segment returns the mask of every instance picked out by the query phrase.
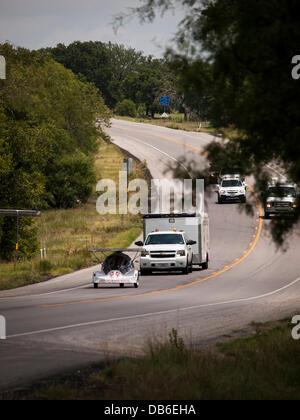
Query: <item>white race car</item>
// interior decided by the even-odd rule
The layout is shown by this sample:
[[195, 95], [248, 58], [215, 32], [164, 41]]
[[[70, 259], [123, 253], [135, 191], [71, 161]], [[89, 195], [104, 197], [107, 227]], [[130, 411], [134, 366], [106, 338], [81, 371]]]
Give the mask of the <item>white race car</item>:
[[[117, 285], [123, 288], [127, 285], [131, 285], [138, 289], [139, 285], [139, 270], [136, 269], [134, 265], [135, 260], [141, 251], [140, 250], [126, 249], [101, 249], [99, 250], [93, 250], [92, 253], [96, 256], [96, 253], [99, 252], [104, 255], [113, 252], [113, 254], [105, 258], [104, 262], [102, 262], [96, 257], [100, 264], [100, 270], [93, 273], [93, 280], [94, 288], [97, 289], [101, 285]], [[136, 257], [132, 259], [126, 253], [136, 252]]]

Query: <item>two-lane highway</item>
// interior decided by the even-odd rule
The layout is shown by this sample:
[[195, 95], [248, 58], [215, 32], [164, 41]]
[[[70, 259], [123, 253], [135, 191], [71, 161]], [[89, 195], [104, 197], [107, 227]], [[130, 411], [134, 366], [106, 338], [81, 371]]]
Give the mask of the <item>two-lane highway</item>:
[[[8, 340], [0, 342], [0, 387], [21, 383], [111, 355], [141, 351], [147, 339], [153, 337], [166, 337], [171, 328], [177, 328], [186, 339], [197, 343], [206, 342], [252, 322], [279, 318], [299, 309], [300, 285], [299, 237], [291, 235], [288, 252], [279, 251], [272, 242], [266, 229], [269, 222], [262, 219], [262, 207], [256, 195], [250, 194], [256, 206], [256, 212], [252, 216], [240, 211], [239, 204], [217, 205], [215, 196], [207, 197], [207, 209], [211, 222], [211, 243], [210, 266], [208, 271], [194, 271], [191, 275], [173, 274], [154, 275], [141, 278], [141, 285], [139, 289], [102, 288], [94, 290], [91, 283], [92, 268], [41, 284], [0, 294], [0, 313], [6, 317]], [[113, 120], [108, 132], [117, 145], [127, 150], [141, 160], [146, 160], [153, 178], [163, 178], [167, 167], [184, 156], [196, 166], [204, 164], [203, 147], [212, 140], [212, 136], [200, 133], [191, 133], [148, 125]]]

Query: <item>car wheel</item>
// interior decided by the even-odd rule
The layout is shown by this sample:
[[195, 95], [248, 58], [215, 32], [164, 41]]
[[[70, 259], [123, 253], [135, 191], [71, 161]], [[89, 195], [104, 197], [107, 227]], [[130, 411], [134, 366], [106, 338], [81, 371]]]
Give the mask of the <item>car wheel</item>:
[[94, 284], [94, 289], [98, 289], [99, 285], [95, 283]]
[[134, 285], [135, 288], [139, 288], [139, 281], [137, 281]]
[[222, 198], [218, 195], [218, 204], [223, 204], [223, 202]]
[[121, 283], [120, 286], [120, 288], [124, 288], [124, 283]]

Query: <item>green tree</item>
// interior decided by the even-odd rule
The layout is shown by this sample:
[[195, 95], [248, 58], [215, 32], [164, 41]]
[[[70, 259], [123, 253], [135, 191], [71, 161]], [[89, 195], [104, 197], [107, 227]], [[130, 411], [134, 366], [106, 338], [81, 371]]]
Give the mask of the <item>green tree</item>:
[[[69, 199], [64, 201], [56, 199], [57, 192], [62, 186], [67, 197], [76, 196], [76, 200], [85, 201], [91, 192], [93, 158], [98, 148], [98, 138], [101, 133], [95, 124], [97, 117], [108, 124], [110, 113], [95, 86], [80, 79], [51, 58], [38, 52], [33, 52], [20, 48], [14, 48], [9, 44], [2, 44], [0, 48], [0, 54], [5, 56], [8, 64], [7, 80], [0, 81], [0, 207], [11, 209], [39, 209], [51, 206], [73, 206], [74, 202]], [[15, 245], [15, 221], [8, 218], [0, 218], [0, 258], [11, 258]], [[20, 224], [21, 252], [30, 257], [37, 244], [32, 220], [22, 220]], [[78, 170], [81, 176], [61, 186], [61, 179], [53, 177], [53, 174], [60, 174], [63, 169], [67, 172], [72, 166], [66, 158], [62, 164], [64, 155], [72, 160], [74, 171]], [[86, 168], [86, 174], [82, 174], [81, 167]]]
[[117, 104], [116, 107], [115, 111], [117, 115], [121, 116], [136, 117], [137, 113], [136, 105], [135, 104], [132, 100], [128, 99], [126, 99]]
[[126, 48], [122, 45], [98, 42], [81, 42], [77, 41], [67, 46], [59, 44], [54, 48], [50, 48], [42, 51], [48, 53], [57, 61], [78, 75], [83, 75], [87, 81], [92, 82], [100, 91], [106, 103], [111, 109], [115, 108], [117, 102], [124, 98], [121, 91], [121, 84], [131, 73], [135, 71], [142, 61], [143, 57], [142, 53], [130, 48]]
[[[178, 33], [177, 39], [180, 53], [169, 53], [169, 59], [180, 57], [185, 60], [190, 71], [183, 75], [179, 66], [179, 72], [187, 84], [194, 87], [201, 98], [202, 86], [207, 86], [212, 99], [209, 106], [215, 125], [223, 125], [234, 124], [241, 134], [224, 145], [217, 145], [211, 149], [215, 151], [217, 146], [226, 153], [232, 142], [241, 162], [247, 161], [247, 167], [255, 174], [259, 187], [265, 177], [263, 169], [268, 162], [277, 161], [283, 166], [288, 176], [296, 182], [300, 182], [300, 114], [298, 100], [300, 93], [300, 83], [292, 78], [291, 73], [293, 66], [291, 58], [299, 53], [300, 29], [299, 23], [300, 13], [299, 2], [294, 0], [155, 0], [146, 0], [135, 11], [144, 20], [153, 20], [158, 11], [163, 11], [178, 4], [186, 5], [186, 16]], [[297, 217], [293, 222], [278, 220], [272, 222], [274, 236], [280, 243], [296, 221]], [[212, 83], [207, 84], [203, 72], [203, 64], [210, 64], [212, 72]], [[298, 205], [298, 217], [300, 213]]]
[[96, 181], [93, 166], [93, 160], [85, 155], [81, 152], [78, 152], [72, 155], [65, 155], [58, 159], [53, 166], [53, 170], [48, 174], [46, 185], [48, 191], [51, 191], [52, 206], [58, 208], [72, 208], [76, 207], [80, 204], [85, 204], [88, 200], [93, 190]]
[[126, 48], [122, 45], [110, 43], [92, 42], [75, 42], [67, 46], [60, 44], [53, 48], [42, 50], [43, 53], [51, 55], [54, 59], [78, 75], [82, 75], [86, 80], [95, 84], [99, 89], [106, 103], [111, 109], [115, 109], [117, 103], [125, 99], [131, 99], [136, 105], [145, 104], [147, 114], [152, 114], [159, 109], [158, 92], [163, 90], [164, 82], [167, 81], [164, 76], [167, 72], [167, 65], [164, 60], [159, 60], [155, 59], [151, 56], [147, 57], [140, 52], [132, 48]]
[[77, 75], [83, 75], [87, 81], [94, 83], [101, 92], [106, 101], [107, 105], [110, 106], [112, 102], [109, 87], [111, 76], [113, 70], [110, 63], [109, 51], [104, 43], [100, 42], [81, 42], [77, 41], [67, 46], [63, 44], [59, 44], [54, 48], [50, 48], [40, 51], [50, 55], [57, 61]]
[[158, 109], [159, 105], [156, 101], [158, 93], [162, 86], [163, 72], [163, 65], [161, 60], [153, 60], [152, 57], [149, 57], [144, 60], [143, 64], [139, 66], [136, 72], [132, 73], [123, 81], [122, 86], [123, 96], [132, 100], [137, 104], [144, 104], [146, 107], [146, 114], [151, 113], [153, 118], [156, 110]]

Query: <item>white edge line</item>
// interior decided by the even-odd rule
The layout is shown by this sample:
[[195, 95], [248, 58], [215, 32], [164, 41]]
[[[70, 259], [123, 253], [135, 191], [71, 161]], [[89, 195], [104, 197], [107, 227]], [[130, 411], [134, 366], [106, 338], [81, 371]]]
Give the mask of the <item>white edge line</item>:
[[189, 175], [190, 177], [191, 175], [189, 172], [188, 168], [187, 168], [177, 159], [173, 157], [167, 153], [148, 143], [136, 138], [132, 136], [126, 135], [122, 135], [122, 137], [133, 140], [151, 148], [155, 150], [164, 155], [170, 159], [178, 163], [186, 170]]
[[287, 289], [300, 282], [300, 277], [295, 280], [289, 284], [283, 287], [272, 292], [267, 293], [259, 296], [247, 298], [233, 300], [215, 303], [208, 304], [204, 304], [190, 307], [173, 309], [172, 310], [149, 313], [131, 316], [125, 317], [115, 318], [104, 320], [95, 321], [71, 325], [49, 329], [35, 331], [7, 336], [7, 339], [23, 337], [66, 330], [71, 329], [82, 327], [105, 324], [106, 323], [144, 318], [153, 316], [164, 315], [186, 311], [211, 307], [218, 306], [226, 305], [236, 303], [241, 303], [253, 301], [265, 298], [279, 293]]
[[41, 297], [56, 294], [73, 291], [86, 288], [89, 286], [93, 286], [91, 281], [88, 281], [90, 282], [83, 285], [74, 287], [73, 288], [58, 290], [55, 291], [42, 293], [29, 295], [9, 296], [0, 296], [0, 303], [12, 300], [19, 299], [29, 299]]

